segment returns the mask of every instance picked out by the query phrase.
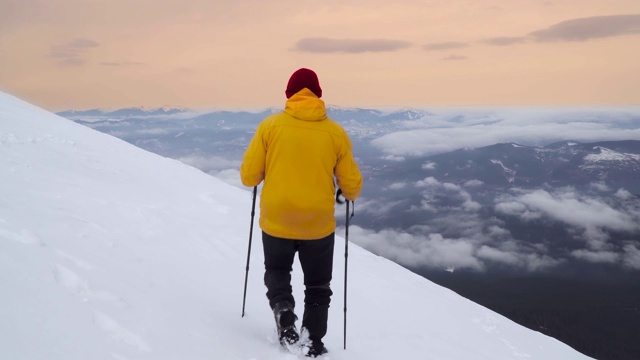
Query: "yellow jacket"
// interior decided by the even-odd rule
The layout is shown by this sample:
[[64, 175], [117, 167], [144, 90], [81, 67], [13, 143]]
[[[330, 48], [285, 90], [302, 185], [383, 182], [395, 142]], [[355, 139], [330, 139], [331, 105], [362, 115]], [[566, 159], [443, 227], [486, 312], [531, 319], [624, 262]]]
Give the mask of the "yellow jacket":
[[260, 205], [260, 225], [263, 231], [272, 236], [290, 239], [310, 240], [323, 238], [335, 231], [336, 223], [334, 215], [335, 192], [334, 175], [345, 198], [353, 201], [359, 196], [362, 185], [362, 177], [358, 167], [353, 158], [351, 143], [344, 129], [337, 123], [327, 117], [324, 102], [309, 90], [305, 88], [287, 100], [284, 112], [272, 115], [263, 120], [259, 126], [245, 153], [240, 173], [243, 184], [250, 187], [256, 186], [264, 180]]

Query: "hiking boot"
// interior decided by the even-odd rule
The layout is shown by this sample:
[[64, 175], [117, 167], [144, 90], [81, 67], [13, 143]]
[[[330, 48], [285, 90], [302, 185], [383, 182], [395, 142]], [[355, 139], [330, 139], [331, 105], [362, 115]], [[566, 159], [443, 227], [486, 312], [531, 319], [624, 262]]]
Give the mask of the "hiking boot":
[[315, 358], [327, 353], [328, 353], [328, 350], [322, 345], [315, 346], [313, 343], [308, 347], [308, 351], [305, 355], [306, 357]]
[[277, 327], [277, 330], [280, 343], [284, 346], [294, 344], [299, 341], [299, 336], [295, 324], [297, 318], [290, 303], [278, 303], [274, 309], [274, 314]]
[[302, 329], [303, 333], [308, 333], [308, 341], [306, 345], [308, 349], [306, 356], [314, 358], [326, 353], [327, 351], [323, 344], [322, 339], [327, 332], [328, 312], [329, 305], [323, 306], [317, 303], [305, 304], [304, 315], [303, 313]]

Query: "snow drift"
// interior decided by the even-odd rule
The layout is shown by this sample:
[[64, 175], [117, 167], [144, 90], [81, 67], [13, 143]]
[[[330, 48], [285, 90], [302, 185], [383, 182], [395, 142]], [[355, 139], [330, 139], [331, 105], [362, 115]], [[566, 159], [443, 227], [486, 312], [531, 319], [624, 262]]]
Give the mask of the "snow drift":
[[[250, 192], [237, 189], [180, 162], [161, 157], [52, 114], [0, 92], [0, 305], [0, 358], [16, 360], [49, 359], [177, 359], [294, 359], [300, 356], [286, 353], [278, 347], [262, 281], [262, 251], [259, 229], [255, 227], [246, 317], [240, 318], [251, 201]], [[353, 244], [350, 249], [348, 350], [342, 350], [342, 238], [337, 239], [333, 288], [335, 293], [331, 309], [326, 359], [370, 360], [375, 359], [584, 359], [588, 358], [556, 340], [522, 327]], [[302, 304], [302, 281], [298, 264], [293, 278], [296, 297]]]

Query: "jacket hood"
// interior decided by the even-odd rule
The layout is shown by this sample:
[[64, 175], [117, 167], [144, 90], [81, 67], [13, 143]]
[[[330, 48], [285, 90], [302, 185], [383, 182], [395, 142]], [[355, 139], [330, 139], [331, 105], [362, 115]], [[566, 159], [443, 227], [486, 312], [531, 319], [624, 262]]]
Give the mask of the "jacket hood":
[[284, 111], [295, 118], [306, 121], [319, 121], [327, 118], [325, 105], [324, 101], [319, 98], [310, 90], [306, 88], [304, 88], [292, 96], [287, 100]]

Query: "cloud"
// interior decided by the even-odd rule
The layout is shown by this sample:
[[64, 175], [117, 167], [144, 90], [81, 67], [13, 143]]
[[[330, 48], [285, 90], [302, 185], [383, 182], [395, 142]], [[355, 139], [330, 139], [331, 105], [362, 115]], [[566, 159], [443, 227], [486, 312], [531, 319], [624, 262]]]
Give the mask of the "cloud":
[[633, 244], [629, 244], [623, 247], [624, 252], [623, 261], [624, 266], [633, 269], [640, 270], [640, 248]]
[[487, 228], [487, 232], [490, 237], [495, 238], [501, 238], [505, 237], [510, 238], [511, 234], [509, 230], [503, 228], [497, 225], [492, 225]]
[[441, 58], [441, 60], [448, 61], [457, 61], [469, 59], [465, 56], [457, 55], [450, 55], [443, 58]]
[[531, 191], [514, 190], [515, 194], [508, 194], [496, 199], [495, 211], [505, 215], [517, 216], [526, 221], [538, 219], [543, 217], [564, 223], [582, 231], [582, 236], [590, 250], [598, 252], [575, 252], [571, 255], [577, 258], [593, 261], [597, 259], [604, 259], [606, 254], [602, 253], [611, 245], [607, 243], [609, 238], [608, 231], [613, 231], [631, 233], [638, 233], [640, 229], [640, 219], [637, 213], [623, 209], [615, 209], [601, 198], [591, 198], [577, 193], [572, 189], [560, 189], [553, 192], [540, 189]]
[[629, 216], [596, 199], [584, 198], [572, 191], [551, 193], [544, 190], [535, 190], [535, 191], [519, 196], [517, 200], [532, 210], [537, 210], [542, 212], [546, 215], [574, 226], [592, 226], [622, 231], [633, 231], [638, 227]]
[[246, 189], [246, 188], [242, 183], [240, 179], [240, 174], [239, 170], [235, 169], [228, 169], [216, 172], [210, 172], [213, 176], [222, 181], [228, 184], [239, 188]]
[[396, 51], [410, 47], [412, 44], [405, 41], [385, 39], [339, 39], [319, 38], [304, 38], [298, 41], [294, 46], [294, 50], [315, 53], [354, 53], [377, 52], [391, 52]]
[[528, 42], [532, 41], [537, 42], [572, 42], [628, 35], [640, 34], [640, 14], [627, 14], [621, 15], [598, 16], [572, 19], [566, 20], [546, 28], [530, 32], [525, 36], [503, 36], [490, 38], [482, 41], [482, 43], [498, 46], [506, 46]]
[[[433, 177], [428, 177], [414, 183], [414, 186], [418, 188], [427, 188], [423, 193], [422, 210], [431, 211], [435, 211], [436, 207], [433, 205], [439, 203], [438, 195], [441, 195], [444, 191], [457, 194], [446, 197], [447, 201], [454, 200], [460, 201], [459, 208], [449, 205], [445, 207], [449, 210], [456, 209], [470, 212], [479, 211], [482, 207], [478, 202], [473, 201], [472, 197], [468, 192], [457, 185], [450, 183], [444, 183], [440, 182]], [[444, 208], [442, 205], [437, 208]]]
[[458, 42], [443, 42], [439, 43], [434, 43], [423, 45], [422, 48], [426, 51], [434, 51], [447, 50], [463, 48], [467, 47], [470, 45], [468, 43]]
[[441, 184], [440, 182], [433, 177], [428, 177], [423, 180], [420, 180], [414, 183], [415, 186], [419, 188], [424, 187], [440, 186]]
[[405, 157], [401, 156], [391, 155], [387, 155], [382, 157], [381, 158], [381, 159], [390, 161], [399, 162], [405, 161]]
[[545, 145], [553, 142], [566, 140], [567, 134], [571, 134], [572, 140], [584, 142], [611, 140], [626, 140], [632, 138], [640, 138], [640, 123], [637, 119], [640, 115], [640, 109], [630, 108], [628, 109], [604, 109], [580, 110], [576, 109], [556, 110], [526, 109], [462, 110], [433, 110], [430, 115], [420, 119], [398, 122], [397, 130], [381, 136], [371, 141], [372, 145], [385, 153], [400, 156], [423, 156], [446, 152], [468, 147], [472, 148], [507, 142], [514, 142], [528, 146]]
[[627, 200], [632, 198], [633, 196], [630, 192], [623, 188], [620, 188], [615, 194], [616, 197], [622, 200]]
[[86, 62], [84, 56], [87, 50], [99, 46], [98, 42], [92, 40], [81, 38], [77, 38], [60, 45], [55, 45], [51, 47], [48, 57], [55, 59], [60, 66], [83, 66]]
[[[528, 271], [543, 271], [567, 261], [562, 258], [550, 257], [546, 246], [514, 239], [512, 234], [505, 226], [505, 222], [495, 217], [487, 218], [478, 211], [481, 207], [462, 186], [451, 183], [441, 182], [433, 177], [428, 177], [413, 184], [421, 187], [423, 198], [420, 205], [406, 211], [430, 211], [429, 216], [417, 215], [422, 219], [420, 224], [406, 229], [378, 229], [374, 231], [360, 228], [351, 232], [355, 242], [371, 251], [408, 267], [442, 269], [448, 267], [478, 271], [483, 271], [492, 266], [499, 265], [513, 267]], [[374, 216], [381, 216], [407, 208], [400, 202], [380, 202], [368, 199], [360, 203], [360, 209]]]
[[434, 233], [426, 235], [415, 235], [405, 232], [387, 229], [378, 232], [364, 229], [353, 225], [350, 229], [351, 239], [360, 246], [374, 253], [396, 262], [404, 266], [416, 268], [425, 267], [435, 269], [455, 268], [477, 271], [485, 271], [489, 263], [495, 263], [513, 266], [532, 271], [538, 271], [545, 270], [563, 263], [564, 259], [555, 259], [543, 253], [538, 253], [533, 251], [509, 242], [504, 242], [495, 246], [484, 245], [477, 237], [473, 238], [462, 237], [458, 238], [448, 238], [439, 233]]
[[222, 170], [226, 170], [231, 168], [235, 169], [239, 169], [241, 162], [240, 160], [230, 160], [226, 158], [215, 156], [189, 155], [176, 159], [186, 164], [197, 168], [203, 171], [208, 173], [221, 171]]
[[[389, 215], [397, 206], [402, 204], [404, 202], [401, 200], [392, 201], [384, 200], [386, 201], [381, 201], [363, 198], [358, 199], [358, 212], [367, 213], [375, 217], [383, 217]], [[339, 212], [338, 216], [342, 216], [343, 210], [336, 207], [336, 212]]]
[[496, 204], [495, 208], [498, 213], [501, 213], [506, 215], [519, 216], [522, 220], [529, 221], [535, 220], [541, 218], [542, 214], [538, 212], [529, 210], [525, 205], [519, 202], [515, 201], [508, 201], [502, 203]]
[[469, 197], [464, 200], [464, 201], [462, 205], [465, 211], [478, 211], [482, 208], [481, 204], [472, 200], [470, 195], [466, 192], [464, 192], [465, 197]]
[[350, 229], [350, 235], [355, 243], [376, 254], [409, 267], [426, 267], [443, 269], [447, 267], [451, 267], [481, 271], [485, 269], [484, 265], [474, 254], [475, 249], [474, 240], [468, 239], [448, 239], [439, 234], [431, 234], [427, 236], [416, 236], [403, 232], [399, 232], [392, 230], [384, 230], [377, 232], [367, 230], [353, 225]]
[[528, 253], [525, 254], [512, 251], [507, 251], [487, 246], [482, 246], [477, 252], [477, 256], [482, 259], [498, 263], [524, 268], [532, 272], [544, 270], [555, 267], [564, 262], [562, 259], [556, 259], [544, 254]]
[[592, 182], [589, 186], [593, 189], [600, 192], [605, 192], [610, 191], [610, 189], [603, 180], [599, 182]]
[[422, 164], [421, 168], [425, 170], [434, 170], [436, 168], [437, 164], [434, 162], [429, 162]]
[[395, 182], [397, 183], [393, 183], [387, 187], [388, 189], [393, 190], [398, 190], [406, 188], [407, 184], [408, 183], [402, 182]]
[[439, 210], [428, 201], [431, 199], [422, 199], [419, 207], [414, 205], [412, 205], [409, 209], [410, 212], [415, 211], [425, 211], [435, 213]]
[[502, 37], [495, 37], [484, 40], [483, 43], [489, 44], [490, 45], [501, 46], [505, 46], [522, 43], [526, 42], [528, 39], [525, 37], [508, 37], [504, 36]]
[[610, 263], [610, 264], [618, 262], [621, 256], [617, 253], [609, 251], [593, 251], [582, 249], [571, 251], [571, 255], [576, 258], [589, 262], [596, 263]]
[[484, 185], [484, 182], [480, 180], [474, 179], [466, 181], [463, 185], [465, 187], [478, 187]]
[[544, 29], [531, 32], [529, 35], [534, 41], [541, 42], [566, 41], [585, 41], [593, 39], [635, 34], [640, 34], [640, 14], [633, 14], [629, 15], [620, 15], [600, 16], [572, 19], [564, 21]]

